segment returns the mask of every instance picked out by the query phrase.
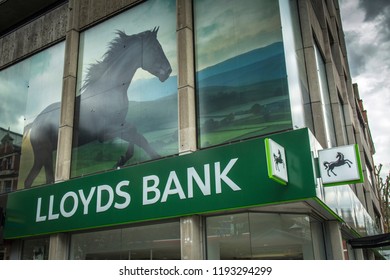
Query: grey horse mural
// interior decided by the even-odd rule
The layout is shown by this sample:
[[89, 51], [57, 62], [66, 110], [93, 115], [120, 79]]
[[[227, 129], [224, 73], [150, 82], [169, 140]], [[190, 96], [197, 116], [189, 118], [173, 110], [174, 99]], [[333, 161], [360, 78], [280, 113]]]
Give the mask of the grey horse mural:
[[[143, 149], [151, 159], [158, 158], [159, 154], [152, 148], [145, 137], [137, 131], [135, 126], [126, 121], [126, 116], [128, 112], [129, 103], [127, 92], [134, 75], [139, 68], [149, 72], [163, 82], [167, 80], [172, 71], [171, 66], [157, 38], [158, 27], [133, 35], [128, 35], [121, 31], [117, 31], [116, 36], [110, 43], [107, 51], [101, 60], [90, 66], [80, 94], [75, 99], [75, 118], [73, 138], [73, 148], [95, 141], [103, 142], [118, 137], [129, 143], [124, 155], [118, 155], [118, 161], [113, 163], [113, 167], [123, 166], [133, 156], [135, 144]], [[34, 163], [26, 178], [24, 184], [26, 188], [31, 187], [40, 170], [44, 167], [46, 178], [46, 183], [54, 183], [53, 158], [53, 152], [57, 149], [58, 133], [58, 124], [55, 120], [59, 120], [60, 108], [60, 103], [55, 103], [50, 105], [40, 113], [32, 123], [28, 125], [27, 130], [30, 130], [30, 140], [34, 156]]]

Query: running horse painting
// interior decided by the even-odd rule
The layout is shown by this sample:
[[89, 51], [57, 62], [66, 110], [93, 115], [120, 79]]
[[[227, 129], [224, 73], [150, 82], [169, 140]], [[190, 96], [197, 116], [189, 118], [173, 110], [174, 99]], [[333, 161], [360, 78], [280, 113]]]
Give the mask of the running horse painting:
[[[73, 137], [73, 148], [95, 141], [103, 142], [118, 137], [129, 143], [126, 152], [120, 156], [114, 167], [123, 166], [133, 156], [135, 144], [143, 149], [151, 159], [159, 158], [159, 154], [153, 149], [144, 136], [137, 131], [136, 127], [125, 120], [128, 112], [129, 103], [127, 91], [135, 73], [140, 68], [154, 75], [162, 82], [166, 81], [172, 72], [171, 66], [157, 38], [159, 28], [157, 27], [152, 30], [145, 31], [138, 34], [128, 35], [121, 31], [117, 31], [116, 36], [110, 43], [107, 51], [101, 60], [91, 65], [88, 70], [81, 90], [75, 101], [75, 119]], [[57, 147], [58, 135], [58, 122], [60, 111], [60, 102], [50, 105], [40, 113], [32, 123], [27, 126], [30, 131], [30, 140], [34, 156], [34, 163], [25, 180], [25, 188], [31, 187], [40, 170], [44, 167], [46, 178], [46, 183], [54, 183], [53, 161], [52, 156]]]

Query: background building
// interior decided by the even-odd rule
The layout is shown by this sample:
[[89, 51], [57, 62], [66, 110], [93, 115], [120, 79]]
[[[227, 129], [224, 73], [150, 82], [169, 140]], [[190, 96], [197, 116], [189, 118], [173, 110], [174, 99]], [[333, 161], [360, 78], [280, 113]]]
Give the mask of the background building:
[[[23, 135], [16, 192], [1, 195], [0, 207], [6, 210], [0, 249], [5, 259], [366, 259], [383, 258], [374, 238], [365, 249], [350, 240], [376, 235], [382, 232], [382, 219], [373, 175], [374, 165], [372, 157], [374, 149], [363, 104], [350, 77], [338, 1], [300, 0], [217, 1], [213, 0], [81, 1], [30, 1], [21, 8], [17, 0], [1, 1], [0, 58], [0, 127], [9, 127], [18, 135]], [[319, 160], [319, 150], [357, 144], [359, 149], [356, 160], [333, 156], [339, 171]], [[326, 167], [330, 178], [348, 173], [347, 160], [355, 167], [360, 159], [363, 180], [352, 180], [325, 187], [319, 171]]]

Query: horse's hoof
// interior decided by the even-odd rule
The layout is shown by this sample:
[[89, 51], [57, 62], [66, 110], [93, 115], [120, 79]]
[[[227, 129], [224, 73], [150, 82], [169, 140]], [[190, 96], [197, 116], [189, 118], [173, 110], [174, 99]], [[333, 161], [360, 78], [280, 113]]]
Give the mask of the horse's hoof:
[[119, 169], [121, 167], [125, 164], [125, 159], [122, 155], [120, 158], [114, 166], [115, 169]]

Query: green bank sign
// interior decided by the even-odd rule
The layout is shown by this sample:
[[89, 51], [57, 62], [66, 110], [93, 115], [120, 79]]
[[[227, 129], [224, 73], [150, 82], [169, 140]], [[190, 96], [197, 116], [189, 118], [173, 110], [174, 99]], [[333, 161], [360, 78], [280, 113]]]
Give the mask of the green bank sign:
[[196, 152], [182, 156], [173, 157], [92, 176], [84, 177], [55, 184], [11, 193], [8, 199], [4, 237], [10, 238], [117, 225], [141, 221], [152, 220], [238, 208], [256, 206], [315, 197], [315, 180], [307, 128], [269, 137], [284, 147], [289, 180], [287, 186], [282, 186], [268, 177], [264, 139], [256, 139]]

